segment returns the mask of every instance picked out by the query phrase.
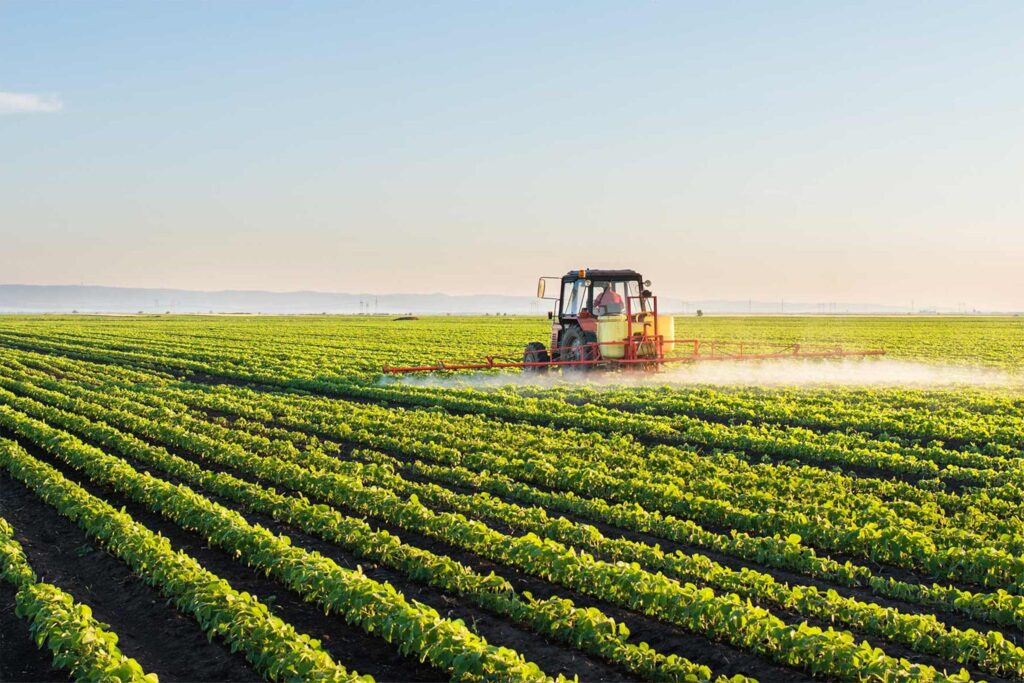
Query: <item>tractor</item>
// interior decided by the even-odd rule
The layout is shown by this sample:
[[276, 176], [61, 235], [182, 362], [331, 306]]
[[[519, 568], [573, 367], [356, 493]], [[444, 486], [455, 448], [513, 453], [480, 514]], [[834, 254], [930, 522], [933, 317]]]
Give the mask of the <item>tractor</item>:
[[[542, 372], [556, 364], [569, 371], [578, 372], [615, 364], [631, 368], [650, 369], [674, 349], [674, 317], [659, 314], [657, 299], [649, 290], [651, 283], [634, 270], [579, 269], [570, 271], [560, 278], [543, 277], [538, 280], [537, 297], [554, 301], [554, 310], [547, 312], [552, 325], [548, 348], [542, 342], [531, 342], [526, 345], [523, 356], [524, 371]], [[548, 281], [558, 286], [554, 296], [547, 296]]]

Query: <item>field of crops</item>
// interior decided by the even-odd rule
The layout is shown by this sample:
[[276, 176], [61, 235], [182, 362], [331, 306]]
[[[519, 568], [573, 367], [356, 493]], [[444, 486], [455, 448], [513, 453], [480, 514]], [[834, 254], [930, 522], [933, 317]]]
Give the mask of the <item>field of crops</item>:
[[524, 341], [546, 338], [546, 319], [437, 317], [399, 322], [379, 317], [5, 316], [0, 328], [0, 680], [191, 681], [304, 680], [528, 680], [645, 681], [762, 680], [970, 681], [1024, 678], [1024, 318], [682, 318], [676, 324], [684, 336], [886, 348], [888, 362], [957, 369], [956, 379], [982, 373], [993, 381], [967, 386], [746, 386], [742, 384], [523, 382], [519, 376], [401, 381], [381, 379], [380, 367], [521, 351]]

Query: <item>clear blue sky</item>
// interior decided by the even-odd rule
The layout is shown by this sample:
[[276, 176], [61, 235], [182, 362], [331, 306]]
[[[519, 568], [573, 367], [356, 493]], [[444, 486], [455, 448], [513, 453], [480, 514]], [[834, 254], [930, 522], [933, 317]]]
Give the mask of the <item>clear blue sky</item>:
[[868, 302], [1024, 310], [1024, 2], [545, 3], [125, 2], [0, 2], [0, 282], [291, 290], [531, 293], [536, 277], [587, 265], [638, 267], [671, 297]]

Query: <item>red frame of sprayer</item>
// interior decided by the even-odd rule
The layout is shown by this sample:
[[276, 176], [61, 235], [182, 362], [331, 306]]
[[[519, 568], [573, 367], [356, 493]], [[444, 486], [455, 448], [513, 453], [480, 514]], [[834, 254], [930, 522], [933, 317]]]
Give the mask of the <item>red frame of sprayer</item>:
[[[760, 353], [746, 353], [745, 349], [752, 346], [757, 347], [772, 346], [756, 342], [710, 342], [711, 353], [701, 353], [702, 343], [697, 339], [663, 339], [659, 329], [657, 296], [630, 296], [626, 298], [627, 336], [625, 341], [603, 342], [594, 342], [584, 345], [591, 348], [596, 358], [582, 360], [555, 360], [531, 362], [506, 360], [507, 357], [493, 355], [484, 357], [486, 361], [446, 363], [442, 361], [435, 365], [398, 367], [384, 366], [383, 372], [393, 374], [436, 371], [571, 366], [581, 365], [634, 368], [638, 367], [650, 371], [656, 371], [659, 366], [668, 363], [690, 363], [703, 361], [764, 360], [792, 358], [822, 358], [880, 356], [885, 354], [885, 350], [846, 351], [837, 346], [826, 350], [814, 351], [803, 351], [800, 344], [779, 345], [775, 351]], [[634, 318], [631, 302], [646, 299], [652, 302], [653, 311], [644, 311], [641, 303], [641, 310], [654, 316], [654, 334], [634, 333]], [[693, 346], [690, 355], [665, 357], [663, 346], [667, 343]], [[602, 358], [600, 346], [621, 345], [626, 346], [623, 358]], [[644, 344], [651, 344], [654, 356], [643, 356], [638, 354]], [[721, 346], [740, 348], [737, 353], [719, 353]], [[557, 347], [548, 351], [561, 351], [568, 347]], [[646, 325], [640, 323], [642, 329], [646, 329]]]

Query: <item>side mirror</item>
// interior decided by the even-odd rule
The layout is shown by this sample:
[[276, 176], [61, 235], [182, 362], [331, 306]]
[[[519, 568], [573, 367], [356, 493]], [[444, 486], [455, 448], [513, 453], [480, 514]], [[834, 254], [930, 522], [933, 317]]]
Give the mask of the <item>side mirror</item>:
[[643, 286], [646, 288], [650, 288], [652, 283], [651, 282], [650, 280], [646, 280], [643, 282]]
[[547, 313], [547, 317], [549, 320], [553, 319], [553, 313], [552, 311], [548, 311]]
[[545, 293], [545, 287], [546, 283], [544, 279], [542, 278], [538, 280], [537, 293], [537, 298], [543, 298]]

